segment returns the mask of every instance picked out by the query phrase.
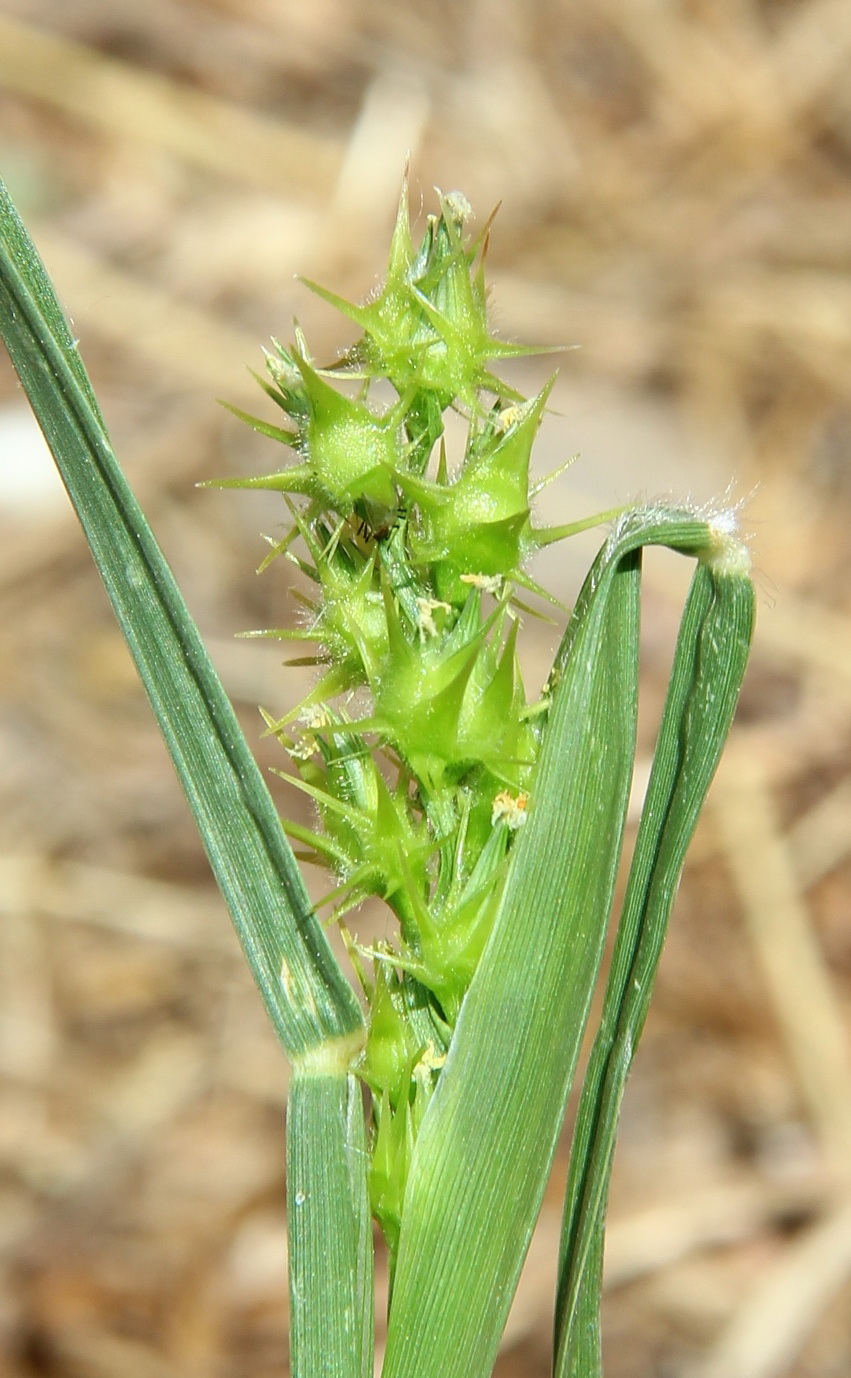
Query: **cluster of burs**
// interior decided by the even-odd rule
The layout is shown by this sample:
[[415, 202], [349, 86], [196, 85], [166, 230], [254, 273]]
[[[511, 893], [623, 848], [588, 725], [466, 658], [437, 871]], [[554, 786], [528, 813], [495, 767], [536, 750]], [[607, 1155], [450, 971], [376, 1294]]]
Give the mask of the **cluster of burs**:
[[[260, 384], [288, 418], [283, 428], [245, 417], [257, 429], [289, 446], [293, 459], [279, 472], [228, 484], [282, 491], [292, 522], [274, 553], [288, 552], [310, 581], [304, 626], [268, 634], [313, 643], [320, 674], [312, 692], [284, 719], [270, 723], [297, 767], [293, 780], [316, 804], [317, 828], [287, 821], [287, 830], [308, 858], [328, 866], [338, 881], [332, 899], [339, 915], [368, 896], [381, 896], [399, 919], [399, 941], [364, 950], [348, 940], [369, 1004], [369, 1038], [358, 1072], [372, 1090], [375, 1124], [371, 1185], [373, 1209], [393, 1246], [410, 1153], [464, 995], [488, 936], [499, 901], [512, 837], [525, 818], [545, 704], [527, 704], [517, 662], [518, 593], [543, 594], [523, 570], [533, 551], [567, 533], [564, 528], [533, 528], [530, 512], [530, 454], [551, 384], [529, 401], [491, 372], [495, 361], [535, 351], [493, 339], [488, 328], [484, 266], [488, 227], [474, 239], [464, 231], [470, 208], [457, 193], [443, 197], [418, 247], [413, 243], [406, 192], [401, 199], [384, 287], [366, 305], [354, 305], [308, 284], [359, 326], [361, 337], [331, 368], [317, 368], [299, 331], [291, 349], [275, 344]], [[443, 418], [450, 407], [469, 423], [464, 455], [447, 458]]]

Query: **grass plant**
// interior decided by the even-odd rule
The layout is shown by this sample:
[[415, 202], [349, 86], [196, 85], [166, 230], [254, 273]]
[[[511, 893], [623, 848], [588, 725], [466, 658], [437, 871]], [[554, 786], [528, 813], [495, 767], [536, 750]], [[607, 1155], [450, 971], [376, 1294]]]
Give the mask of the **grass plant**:
[[[0, 327], [76, 509], [177, 770], [257, 984], [292, 1069], [288, 1114], [291, 1370], [295, 1378], [365, 1378], [373, 1373], [373, 1217], [385, 1236], [392, 1277], [384, 1378], [485, 1378], [490, 1373], [549, 1173], [599, 973], [621, 855], [635, 750], [642, 550], [663, 544], [695, 562], [572, 1149], [554, 1313], [556, 1378], [592, 1378], [601, 1373], [599, 1316], [605, 1207], [621, 1097], [643, 1024], [686, 849], [723, 746], [745, 668], [754, 612], [748, 560], [731, 514], [655, 504], [597, 516], [612, 524], [575, 604], [542, 695], [527, 700], [516, 651], [523, 616], [549, 597], [528, 571], [534, 552], [589, 525], [536, 526], [529, 458], [553, 382], [527, 400], [498, 375], [502, 361], [530, 351], [494, 338], [488, 326], [485, 263], [489, 226], [473, 238], [463, 197], [445, 196], [416, 243], [403, 193], [382, 289], [362, 306], [309, 284], [358, 327], [358, 341], [329, 368], [318, 365], [302, 335], [269, 350], [261, 386], [283, 414], [279, 424], [237, 413], [286, 451], [279, 468], [261, 477], [220, 480], [223, 486], [279, 490], [289, 526], [268, 557], [293, 559], [309, 582], [302, 623], [260, 632], [307, 648], [318, 675], [309, 695], [269, 726], [289, 755], [287, 779], [314, 803], [315, 824], [281, 820], [156, 542], [121, 473], [79, 354], [33, 245], [5, 191], [0, 202]], [[309, 899], [294, 851], [332, 872], [328, 908], [338, 922], [369, 897], [381, 897], [398, 921], [396, 939], [365, 948], [343, 927], [360, 991], [344, 976]], [[448, 454], [443, 421], [450, 407], [467, 418], [464, 455]]]

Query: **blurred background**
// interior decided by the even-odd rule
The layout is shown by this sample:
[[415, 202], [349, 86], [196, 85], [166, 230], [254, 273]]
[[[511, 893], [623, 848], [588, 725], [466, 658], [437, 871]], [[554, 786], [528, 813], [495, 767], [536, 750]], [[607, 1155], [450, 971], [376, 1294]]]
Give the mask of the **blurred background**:
[[[262, 733], [257, 703], [283, 713], [303, 689], [273, 644], [234, 641], [237, 630], [282, 624], [293, 613], [284, 561], [254, 577], [281, 510], [264, 496], [195, 490], [203, 478], [273, 469], [284, 457], [217, 406], [215, 398], [264, 409], [248, 371], [272, 334], [288, 339], [297, 313], [318, 357], [330, 359], [351, 340], [347, 324], [294, 280], [296, 271], [359, 298], [379, 280], [406, 158], [418, 221], [435, 206], [433, 187], [464, 190], [482, 222], [500, 200], [490, 255], [495, 325], [509, 339], [568, 346], [541, 439], [541, 468], [579, 456], [546, 505], [545, 520], [569, 520], [644, 495], [739, 503], [754, 552], [759, 611], [756, 647], [736, 729], [685, 874], [652, 1013], [625, 1106], [612, 1198], [604, 1314], [607, 1378], [846, 1378], [851, 1371], [851, 555], [851, 9], [845, 0], [431, 0], [145, 0], [0, 0], [0, 165], [66, 305], [123, 463], [169, 557], [264, 766], [287, 764]], [[0, 1361], [1, 1378], [264, 1378], [287, 1370], [283, 1148], [286, 1073], [80, 534], [7, 362], [0, 364]], [[566, 1153], [562, 1151], [499, 1360], [498, 1378], [549, 1373], [551, 1293]], [[662, 556], [647, 560], [640, 794], [688, 570]], [[538, 574], [569, 602], [600, 533], [551, 552]], [[530, 685], [541, 681], [560, 629], [527, 627]], [[511, 375], [524, 390], [540, 387], [554, 363], [537, 357]], [[385, 923], [364, 913], [359, 932]]]

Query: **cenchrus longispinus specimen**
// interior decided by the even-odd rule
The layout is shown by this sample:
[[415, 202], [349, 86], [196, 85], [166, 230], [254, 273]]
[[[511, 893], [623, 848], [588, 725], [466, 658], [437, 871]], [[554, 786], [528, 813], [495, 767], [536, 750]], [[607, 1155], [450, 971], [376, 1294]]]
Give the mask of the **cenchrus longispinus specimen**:
[[[646, 1011], [683, 858], [731, 721], [747, 657], [754, 609], [747, 558], [730, 512], [647, 504], [557, 527], [536, 524], [529, 460], [553, 381], [528, 400], [501, 377], [501, 364], [531, 350], [495, 339], [488, 322], [485, 263], [489, 226], [472, 235], [464, 197], [446, 195], [416, 244], [403, 192], [383, 286], [364, 305], [311, 285], [361, 332], [332, 366], [319, 366], [302, 335], [268, 351], [261, 386], [283, 414], [278, 424], [237, 413], [288, 450], [274, 473], [221, 483], [281, 491], [288, 527], [269, 554], [293, 559], [305, 576], [299, 623], [260, 633], [301, 644], [318, 670], [312, 692], [269, 726], [291, 757], [285, 776], [313, 802], [314, 823], [284, 822], [300, 856], [330, 870], [329, 913], [340, 922], [367, 897], [381, 897], [397, 920], [395, 936], [366, 948], [343, 927], [360, 990], [360, 1001], [334, 958], [267, 790], [158, 546], [116, 463], [89, 379], [33, 245], [4, 190], [0, 202], [0, 327], [78, 513], [168, 746], [253, 973], [291, 1065], [288, 1117], [291, 1372], [298, 1378], [366, 1378], [373, 1373], [373, 1214], [387, 1239], [392, 1278], [384, 1378], [484, 1378], [489, 1373], [546, 1183], [600, 965], [622, 843], [635, 748], [641, 550], [663, 544], [695, 560], [597, 1032], [573, 1138], [555, 1308], [555, 1378], [592, 1378], [601, 1372], [599, 1317], [603, 1224], [620, 1098]], [[549, 600], [528, 567], [539, 548], [607, 519], [614, 523], [579, 594], [542, 693], [527, 699], [516, 648], [523, 619]], [[450, 407], [467, 421], [466, 443], [457, 455], [445, 444], [444, 421]]]

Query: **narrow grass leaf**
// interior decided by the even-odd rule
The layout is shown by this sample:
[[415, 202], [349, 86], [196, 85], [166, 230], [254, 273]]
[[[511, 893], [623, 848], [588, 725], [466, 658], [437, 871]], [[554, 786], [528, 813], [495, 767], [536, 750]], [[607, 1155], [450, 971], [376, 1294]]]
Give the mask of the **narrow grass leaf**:
[[602, 1367], [600, 1343], [600, 1302], [605, 1211], [621, 1101], [632, 1060], [644, 1024], [685, 855], [731, 723], [747, 661], [754, 616], [753, 591], [744, 560], [733, 545], [732, 554], [698, 563], [683, 617], [607, 985], [601, 1022], [585, 1077], [571, 1155], [560, 1256], [555, 1339], [555, 1378], [600, 1378]]
[[359, 1090], [348, 1070], [363, 1041], [363, 1017], [353, 992], [335, 960], [311, 904], [270, 795], [168, 567], [114, 457], [94, 395], [49, 280], [4, 188], [0, 185], [0, 328], [82, 525], [190, 805], [247, 958], [279, 1038], [294, 1064], [290, 1113], [294, 1139], [289, 1143], [291, 1199], [311, 1206], [292, 1212], [291, 1258], [294, 1373], [301, 1378], [368, 1378], [372, 1371], [372, 1242], [369, 1217], [363, 1114]]
[[5, 189], [0, 185], [0, 326], [14, 365], [24, 385], [74, 505], [182, 783], [250, 965], [282, 1043], [293, 1059], [327, 1038], [339, 1037], [361, 1027], [362, 1018], [356, 999], [335, 960], [316, 917], [268, 791], [168, 567], [114, 457], [92, 389], [46, 273]]

